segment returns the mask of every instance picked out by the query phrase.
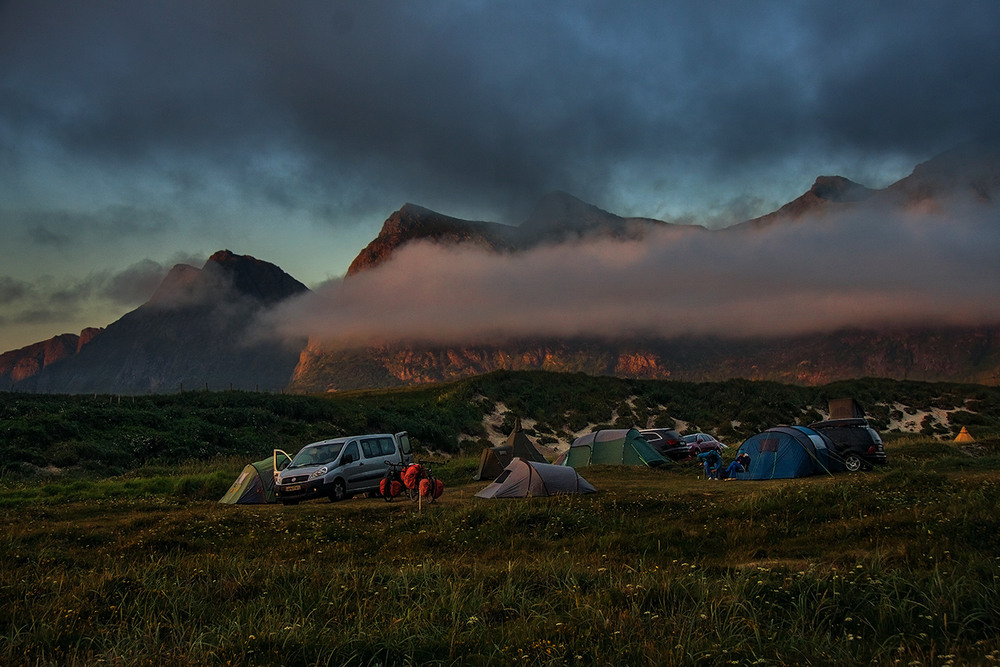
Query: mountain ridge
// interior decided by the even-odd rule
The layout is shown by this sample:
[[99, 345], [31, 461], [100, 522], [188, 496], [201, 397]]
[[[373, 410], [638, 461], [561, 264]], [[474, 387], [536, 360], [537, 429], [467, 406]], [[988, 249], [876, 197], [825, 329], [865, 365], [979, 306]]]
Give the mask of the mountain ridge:
[[[308, 391], [330, 391], [440, 381], [501, 368], [536, 368], [648, 378], [721, 379], [744, 376], [812, 384], [843, 378], [841, 373], [872, 373], [886, 377], [995, 382], [1000, 369], [998, 326], [847, 332], [740, 342], [707, 337], [696, 344], [689, 341], [515, 341], [505, 346], [469, 345], [433, 348], [402, 345], [331, 352], [303, 338], [289, 346], [252, 340], [257, 314], [309, 290], [274, 264], [225, 250], [214, 253], [200, 270], [187, 264], [173, 267], [148, 302], [104, 328], [62, 335], [0, 355], [0, 389], [77, 393], [171, 391], [183, 386]], [[390, 261], [399, 248], [416, 241], [477, 246], [499, 253], [516, 253], [543, 243], [556, 243], [592, 235], [633, 239], [671, 224], [651, 219], [621, 217], [560, 191], [544, 196], [520, 226], [454, 218], [408, 202], [387, 218], [378, 235], [354, 258], [345, 280]], [[984, 202], [994, 202], [1000, 189], [1000, 167], [995, 152], [951, 151], [916, 166], [910, 175], [883, 189], [874, 190], [840, 176], [819, 176], [804, 194], [771, 213], [713, 233], [748, 232], [775, 224], [787, 224], [871, 205], [903, 208], [944, 206], [949, 197], [967, 197]], [[934, 362], [935, 353], [958, 358], [955, 363]]]
[[[254, 341], [252, 337], [257, 314], [276, 303], [306, 292], [308, 288], [272, 264], [225, 250], [212, 254], [201, 270], [184, 264], [173, 267], [149, 301], [80, 343], [81, 337], [76, 337], [76, 352], [53, 357], [30, 374], [0, 373], [9, 389], [54, 393], [151, 393], [204, 386], [278, 390], [287, 385], [305, 339], [290, 349], [280, 343]], [[28, 361], [14, 362], [14, 368], [23, 368]], [[32, 359], [32, 354], [21, 354], [23, 359]]]

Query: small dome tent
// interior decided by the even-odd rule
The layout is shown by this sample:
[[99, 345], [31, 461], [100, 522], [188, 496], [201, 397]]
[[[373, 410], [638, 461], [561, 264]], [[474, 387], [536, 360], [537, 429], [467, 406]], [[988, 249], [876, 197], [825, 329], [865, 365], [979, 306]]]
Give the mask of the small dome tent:
[[283, 452], [275, 452], [272, 457], [247, 465], [219, 502], [229, 504], [262, 504], [275, 502], [274, 479], [275, 465], [279, 469], [284, 468], [291, 461]]
[[653, 448], [637, 429], [610, 429], [600, 430], [581, 436], [574, 441], [562, 459], [562, 465], [577, 468], [598, 464], [641, 465], [654, 466], [667, 465], [668, 461]]
[[815, 474], [832, 472], [829, 451], [832, 444], [826, 436], [813, 429], [802, 426], [777, 426], [755, 435], [748, 439], [740, 446], [739, 451], [748, 453], [751, 458], [749, 468], [746, 472], [734, 474], [735, 479], [751, 480], [796, 478]]
[[511, 462], [492, 483], [475, 495], [481, 498], [533, 497], [572, 494], [585, 494], [597, 492], [595, 488], [578, 474], [575, 469], [552, 464], [529, 461], [522, 458], [515, 458]]
[[486, 447], [482, 452], [478, 469], [473, 479], [478, 481], [496, 478], [513, 459], [517, 457], [541, 463], [548, 463], [543, 455], [539, 453], [522, 429], [520, 417], [517, 417], [513, 429], [504, 445], [495, 447]]

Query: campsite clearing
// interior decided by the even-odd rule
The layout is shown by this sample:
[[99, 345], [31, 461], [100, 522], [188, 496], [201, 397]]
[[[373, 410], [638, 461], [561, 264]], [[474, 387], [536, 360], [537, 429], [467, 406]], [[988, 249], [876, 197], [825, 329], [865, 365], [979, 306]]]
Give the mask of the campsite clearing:
[[974, 457], [946, 442], [914, 440], [889, 443], [891, 465], [868, 473], [725, 484], [700, 481], [698, 465], [653, 468], [596, 465], [583, 471], [599, 493], [546, 498], [483, 500], [472, 497], [486, 482], [469, 482], [478, 459], [457, 460], [437, 469], [449, 487], [432, 507], [359, 498], [339, 503], [233, 506], [216, 502], [241, 468], [233, 459], [214, 472], [166, 468], [118, 479], [56, 483], [0, 491], [3, 565], [0, 571], [1, 664], [348, 664], [750, 664], [984, 664], [1000, 657], [1000, 540], [995, 510], [1000, 500], [1000, 454], [988, 445]]

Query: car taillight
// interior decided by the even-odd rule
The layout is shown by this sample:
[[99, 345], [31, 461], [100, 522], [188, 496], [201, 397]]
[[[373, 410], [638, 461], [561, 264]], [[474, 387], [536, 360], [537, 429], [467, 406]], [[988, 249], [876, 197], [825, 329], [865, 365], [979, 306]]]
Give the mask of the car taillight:
[[877, 449], [877, 448], [873, 443], [868, 449], [868, 453], [872, 454], [876, 453]]

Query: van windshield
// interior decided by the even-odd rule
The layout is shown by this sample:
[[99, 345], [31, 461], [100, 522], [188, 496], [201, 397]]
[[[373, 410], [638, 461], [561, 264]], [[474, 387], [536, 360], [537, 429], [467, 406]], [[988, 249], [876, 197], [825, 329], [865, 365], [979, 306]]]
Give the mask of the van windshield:
[[344, 443], [337, 443], [333, 444], [329, 444], [306, 447], [299, 451], [288, 466], [288, 468], [298, 468], [316, 466], [326, 464], [335, 460], [343, 449]]

